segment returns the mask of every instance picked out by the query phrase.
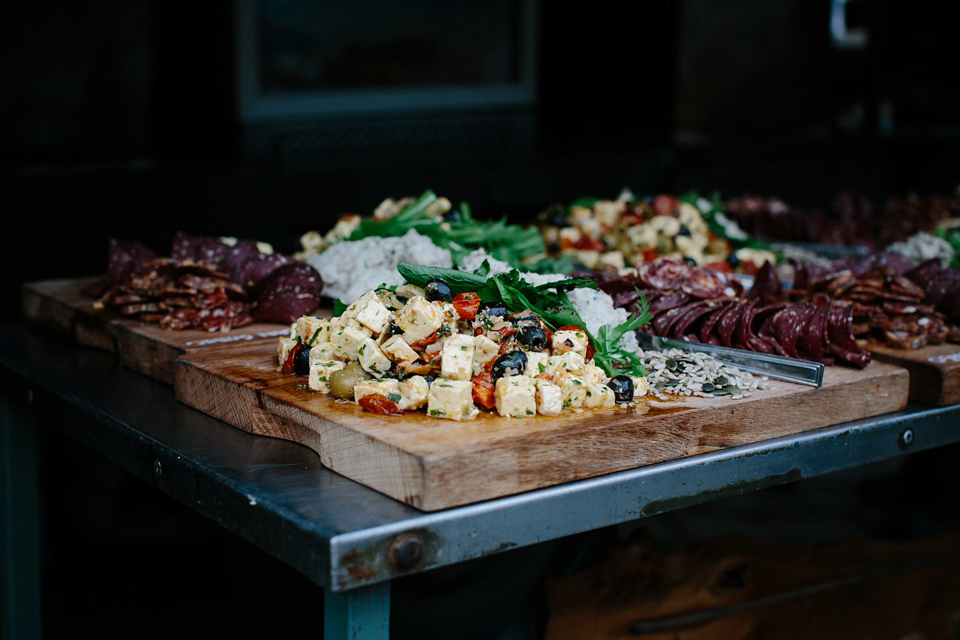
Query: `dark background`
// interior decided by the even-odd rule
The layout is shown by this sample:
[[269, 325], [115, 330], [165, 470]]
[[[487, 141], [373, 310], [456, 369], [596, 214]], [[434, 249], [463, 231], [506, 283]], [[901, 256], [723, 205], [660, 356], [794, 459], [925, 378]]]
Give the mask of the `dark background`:
[[137, 239], [164, 253], [174, 232], [251, 237], [273, 243], [278, 250], [295, 251], [302, 231], [329, 228], [343, 211], [369, 214], [383, 198], [416, 195], [429, 188], [456, 201], [468, 201], [478, 216], [529, 219], [546, 205], [587, 195], [613, 198], [625, 186], [641, 194], [693, 190], [733, 197], [749, 192], [780, 197], [801, 207], [827, 206], [841, 189], [852, 189], [879, 201], [889, 195], [951, 193], [957, 188], [960, 132], [960, 58], [955, 51], [945, 3], [932, 1], [857, 0], [850, 5], [849, 24], [867, 26], [871, 37], [865, 50], [845, 51], [831, 46], [828, 28], [829, 0], [682, 0], [660, 3], [597, 1], [588, 6], [545, 3], [539, 8], [537, 88], [532, 144], [476, 152], [454, 143], [414, 155], [370, 153], [343, 165], [310, 163], [310, 157], [245, 157], [235, 95], [234, 4], [102, 0], [80, 3], [53, 1], [2, 6], [0, 156], [7, 196], [4, 208], [13, 250], [5, 252], [4, 318], [15, 315], [20, 281], [99, 274], [105, 266], [108, 237]]
[[[3, 320], [17, 317], [21, 284], [25, 281], [97, 275], [106, 267], [108, 238], [136, 239], [164, 254], [175, 232], [257, 238], [289, 253], [299, 249], [298, 236], [308, 229], [327, 230], [342, 212], [370, 213], [383, 198], [416, 195], [427, 189], [470, 204], [476, 216], [528, 220], [547, 205], [584, 196], [614, 197], [624, 186], [642, 194], [693, 190], [733, 197], [749, 192], [782, 198], [803, 207], [826, 207], [842, 189], [852, 189], [878, 202], [891, 195], [954, 193], [960, 183], [960, 66], [947, 3], [931, 0], [860, 0], [851, 7], [850, 22], [869, 28], [870, 44], [863, 50], [838, 50], [829, 42], [829, 0], [679, 0], [664, 2], [541, 3], [538, 25], [538, 84], [532, 144], [475, 149], [457, 144], [354, 156], [349, 163], [313, 162], [309, 154], [244, 156], [244, 129], [237, 116], [233, 3], [94, 0], [0, 4], [0, 169], [4, 185]], [[132, 479], [66, 443], [52, 446], [49, 464], [70, 481], [54, 497], [45, 594], [54, 637], [89, 627], [111, 637], [147, 615], [177, 629], [171, 608], [205, 609], [210, 627], [224, 629], [250, 589], [262, 604], [246, 629], [275, 629], [277, 612], [296, 610], [295, 623], [319, 622], [321, 599], [311, 584]]]

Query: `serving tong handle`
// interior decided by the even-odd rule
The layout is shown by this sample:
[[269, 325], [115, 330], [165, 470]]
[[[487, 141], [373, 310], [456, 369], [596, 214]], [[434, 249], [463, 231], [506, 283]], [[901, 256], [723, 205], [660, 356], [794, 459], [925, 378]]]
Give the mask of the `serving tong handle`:
[[638, 344], [645, 350], [664, 350], [674, 348], [683, 350], [708, 354], [720, 361], [733, 365], [743, 370], [772, 378], [819, 388], [823, 384], [824, 364], [801, 359], [683, 340], [665, 338], [637, 331]]

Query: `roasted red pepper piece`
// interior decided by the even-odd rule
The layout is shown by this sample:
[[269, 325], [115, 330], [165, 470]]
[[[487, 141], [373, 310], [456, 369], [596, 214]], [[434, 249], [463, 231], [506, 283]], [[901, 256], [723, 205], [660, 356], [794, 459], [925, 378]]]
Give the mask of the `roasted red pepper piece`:
[[372, 395], [363, 396], [358, 400], [358, 404], [366, 410], [383, 415], [402, 416], [404, 412], [398, 405], [387, 397], [381, 394], [370, 394]]

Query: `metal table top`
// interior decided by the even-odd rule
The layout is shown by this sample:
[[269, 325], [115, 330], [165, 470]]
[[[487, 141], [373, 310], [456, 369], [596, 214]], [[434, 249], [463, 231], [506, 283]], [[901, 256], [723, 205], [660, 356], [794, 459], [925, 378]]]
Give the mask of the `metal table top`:
[[8, 401], [24, 406], [54, 428], [71, 435], [114, 462], [294, 568], [324, 589], [343, 591], [413, 573], [621, 523], [715, 499], [863, 465], [960, 441], [960, 405], [938, 408], [911, 405], [900, 412], [612, 474], [438, 512], [424, 513], [323, 468], [315, 452], [297, 443], [249, 434], [176, 401], [172, 388], [124, 367], [112, 353], [76, 345], [38, 327], [19, 322], [0, 325], [0, 384]]

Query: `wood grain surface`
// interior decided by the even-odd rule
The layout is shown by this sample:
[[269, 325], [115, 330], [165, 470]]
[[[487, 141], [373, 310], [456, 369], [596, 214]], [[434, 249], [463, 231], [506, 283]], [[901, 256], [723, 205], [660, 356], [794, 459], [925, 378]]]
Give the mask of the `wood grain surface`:
[[124, 317], [114, 310], [95, 310], [93, 299], [82, 296], [80, 290], [97, 278], [85, 278], [27, 283], [23, 286], [21, 298], [21, 311], [24, 318], [47, 327], [81, 344], [116, 352], [125, 366], [167, 384], [173, 384], [175, 360], [184, 353], [255, 341], [275, 342], [278, 336], [286, 334], [290, 329], [285, 325], [257, 323], [227, 331], [208, 332], [201, 330], [170, 330]]
[[935, 406], [951, 405], [960, 402], [960, 344], [944, 344], [927, 346], [916, 350], [895, 349], [877, 345], [868, 345], [874, 359], [900, 366], [908, 370], [910, 374], [910, 400], [918, 403]]
[[174, 388], [177, 399], [249, 432], [296, 441], [318, 452], [324, 466], [419, 509], [431, 511], [795, 433], [899, 410], [908, 402], [909, 376], [903, 368], [875, 362], [862, 371], [838, 366], [828, 367], [822, 389], [771, 380], [770, 387], [743, 399], [691, 397], [665, 402], [643, 400], [635, 409], [586, 410], [582, 413], [566, 412], [559, 417], [507, 418], [484, 413], [474, 421], [462, 422], [433, 418], [417, 411], [400, 417], [382, 416], [365, 411], [354, 403], [340, 402], [306, 389], [306, 378], [279, 374], [275, 342], [239, 344], [182, 355], [176, 362]]

